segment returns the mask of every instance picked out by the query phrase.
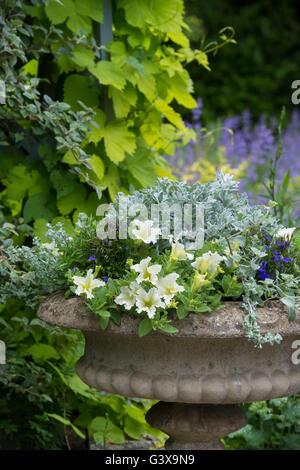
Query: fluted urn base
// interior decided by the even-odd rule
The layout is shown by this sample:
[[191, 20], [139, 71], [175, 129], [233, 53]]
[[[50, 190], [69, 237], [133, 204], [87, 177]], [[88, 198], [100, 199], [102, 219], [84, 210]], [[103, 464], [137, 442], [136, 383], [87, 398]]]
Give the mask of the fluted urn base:
[[146, 416], [147, 422], [152, 426], [161, 430], [170, 436], [165, 445], [167, 450], [223, 450], [224, 446], [220, 439], [232, 432], [244, 427], [247, 423], [247, 418], [241, 409], [236, 405], [215, 405], [175, 403], [159, 402], [149, 410]]

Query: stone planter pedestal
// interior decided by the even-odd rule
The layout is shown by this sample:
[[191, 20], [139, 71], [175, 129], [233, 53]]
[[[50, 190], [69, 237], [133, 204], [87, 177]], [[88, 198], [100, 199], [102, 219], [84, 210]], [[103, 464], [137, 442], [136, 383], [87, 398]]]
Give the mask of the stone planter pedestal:
[[162, 400], [147, 412], [146, 420], [153, 426], [162, 430], [170, 436], [166, 444], [167, 449], [181, 450], [208, 449], [223, 449], [221, 438], [247, 424], [247, 418], [236, 404], [290, 396], [300, 391], [300, 365], [294, 365], [291, 360], [293, 340], [300, 339], [300, 320], [289, 322], [286, 307], [279, 301], [268, 301], [264, 308], [258, 309], [261, 332], [281, 333], [283, 340], [280, 344], [272, 346], [268, 344], [258, 349], [244, 337], [243, 321], [244, 315], [239, 302], [224, 302], [224, 307], [208, 314], [191, 314], [183, 320], [171, 322], [181, 331], [175, 334], [168, 334], [159, 330], [139, 339], [136, 332], [141, 319], [123, 315], [120, 327], [111, 322], [106, 331], [101, 330], [98, 318], [85, 307], [83, 299], [76, 297], [65, 299], [62, 294], [54, 294], [46, 299], [40, 306], [38, 318], [58, 326], [82, 330], [86, 340], [85, 353], [75, 366], [79, 377], [87, 384], [99, 390], [126, 396]]

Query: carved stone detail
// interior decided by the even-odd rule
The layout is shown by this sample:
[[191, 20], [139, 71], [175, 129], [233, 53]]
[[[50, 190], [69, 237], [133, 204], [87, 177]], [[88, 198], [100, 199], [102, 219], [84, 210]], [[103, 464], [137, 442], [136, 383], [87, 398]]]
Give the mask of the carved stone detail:
[[[99, 319], [85, 307], [83, 299], [76, 297], [65, 299], [62, 294], [55, 294], [42, 303], [37, 315], [43, 320], [61, 326], [82, 329], [86, 340], [85, 354], [76, 365], [77, 372], [84, 382], [97, 389], [126, 396], [156, 399], [166, 402], [153, 408], [148, 415], [151, 423], [157, 422], [157, 426], [174, 437], [168, 443], [169, 448], [188, 449], [220, 448], [219, 438], [227, 434], [231, 428], [238, 429], [245, 422], [237, 408], [231, 405], [236, 403], [257, 401], [292, 395], [300, 391], [300, 367], [291, 362], [293, 340], [300, 339], [300, 321], [289, 322], [287, 309], [281, 302], [268, 302], [264, 308], [259, 309], [258, 317], [262, 333], [280, 333], [283, 338], [282, 343], [272, 346], [267, 344], [261, 349], [256, 349], [245, 336], [242, 326], [244, 315], [239, 302], [224, 302], [223, 308], [204, 315], [191, 315], [183, 320], [172, 322], [179, 328], [179, 332], [171, 335], [161, 331], [155, 331], [142, 338], [137, 338], [139, 319], [127, 315], [123, 317], [120, 326], [112, 324], [104, 331], [100, 330]], [[158, 424], [157, 410], [161, 410], [162, 421]], [[209, 408], [200, 404], [210, 404]]]
[[167, 441], [165, 445], [166, 449], [171, 450], [222, 450], [224, 447], [220, 440], [224, 436], [247, 425], [247, 419], [245, 415], [239, 407], [235, 405], [200, 405], [171, 403], [159, 402], [147, 412], [146, 419], [152, 426], [160, 429], [171, 437]]

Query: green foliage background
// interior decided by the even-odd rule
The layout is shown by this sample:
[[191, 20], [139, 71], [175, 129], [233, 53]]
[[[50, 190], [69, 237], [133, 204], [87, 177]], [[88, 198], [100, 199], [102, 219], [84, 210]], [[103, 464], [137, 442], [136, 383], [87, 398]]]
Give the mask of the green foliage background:
[[[71, 236], [74, 229], [73, 224], [80, 212], [94, 215], [99, 204], [113, 199], [117, 192], [146, 187], [155, 182], [157, 176], [172, 176], [162, 155], [173, 154], [180, 139], [185, 144], [195, 132], [186, 127], [180, 115], [173, 108], [174, 102], [191, 109], [197, 105], [192, 95], [193, 84], [184, 66], [194, 60], [202, 67], [208, 68], [208, 56], [200, 49], [192, 50], [183, 30], [183, 0], [116, 0], [112, 2], [114, 39], [107, 45], [99, 45], [97, 27], [103, 18], [100, 1], [92, 0], [31, 0], [23, 1], [3, 0], [0, 7], [0, 78], [6, 85], [6, 103], [0, 106], [0, 275], [2, 250], [11, 243], [31, 245], [33, 235], [43, 238], [47, 223], [62, 223]], [[87, 446], [87, 435], [102, 445], [108, 442], [122, 443], [126, 438], [139, 439], [144, 435], [163, 436], [146, 424], [144, 416], [151, 403], [143, 400], [131, 400], [91, 390], [80, 381], [74, 372], [74, 364], [83, 352], [83, 338], [81, 334], [54, 328], [37, 320], [36, 313], [14, 298], [1, 305], [0, 337], [6, 342], [8, 363], [0, 368], [0, 387], [1, 395], [0, 430], [3, 446], [15, 448], [72, 448], [79, 445], [71, 441], [78, 435]], [[224, 44], [229, 40], [224, 35], [220, 44]]]
[[280, 0], [274, 3], [267, 0], [228, 0], [224, 1], [214, 0], [208, 2], [195, 0], [189, 0], [186, 4], [187, 15], [186, 20], [192, 29], [191, 40], [192, 45], [197, 47], [204, 34], [207, 40], [213, 40], [215, 32], [227, 24], [234, 28], [238, 45], [224, 48], [214, 59], [214, 65], [213, 72], [200, 77], [198, 68], [191, 64], [188, 69], [195, 84], [196, 96], [202, 97], [204, 102], [205, 116], [207, 120], [214, 120], [218, 117], [238, 114], [248, 108], [256, 119], [263, 113], [276, 117], [280, 115], [281, 106], [285, 106], [288, 113], [295, 108], [291, 101], [291, 83], [298, 78], [300, 57], [299, 41], [300, 27], [297, 3], [292, 0]]

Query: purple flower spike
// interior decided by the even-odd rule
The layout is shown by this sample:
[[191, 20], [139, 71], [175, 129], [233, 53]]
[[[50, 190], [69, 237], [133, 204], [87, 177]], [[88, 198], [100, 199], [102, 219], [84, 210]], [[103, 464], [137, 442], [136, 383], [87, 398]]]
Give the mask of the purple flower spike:
[[90, 256], [89, 259], [91, 261], [95, 261], [96, 259], [96, 257], [94, 256]]

